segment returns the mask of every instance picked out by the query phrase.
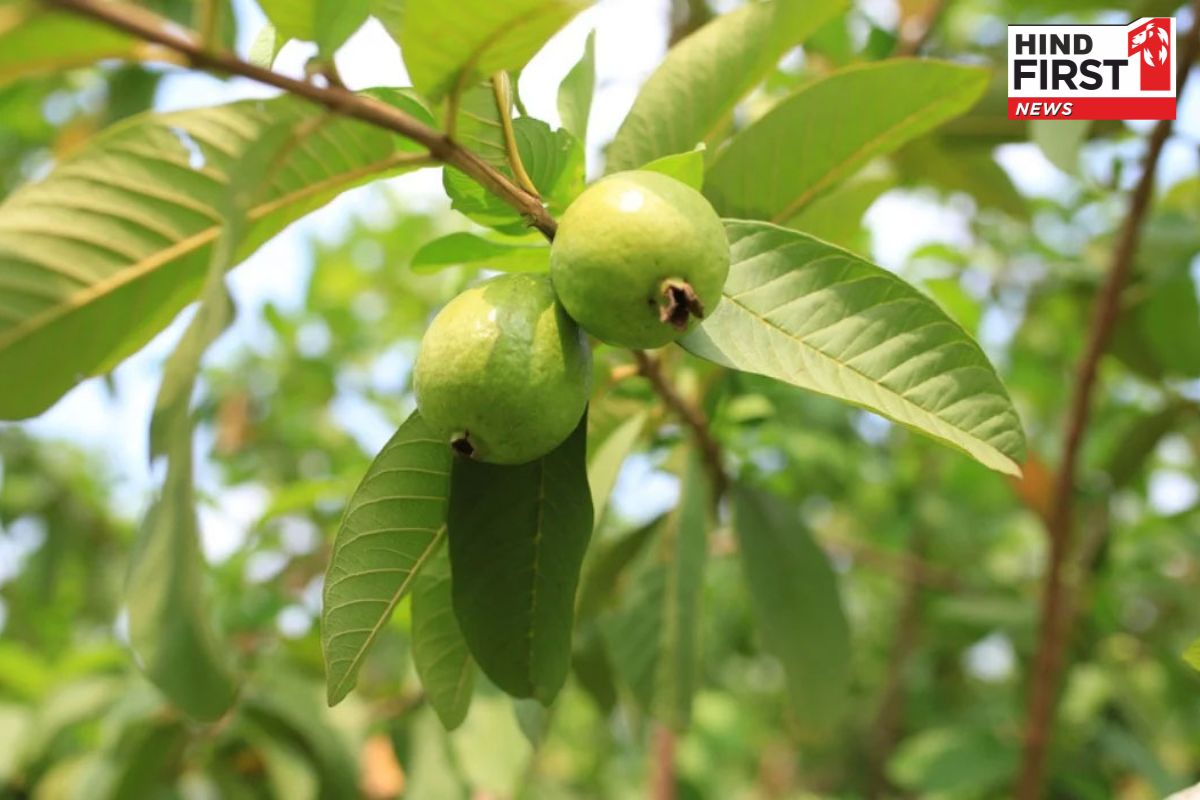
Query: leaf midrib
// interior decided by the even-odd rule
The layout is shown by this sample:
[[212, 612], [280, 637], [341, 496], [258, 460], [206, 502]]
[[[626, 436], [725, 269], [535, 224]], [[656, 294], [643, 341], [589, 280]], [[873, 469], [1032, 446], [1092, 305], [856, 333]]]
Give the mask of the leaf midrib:
[[1016, 467], [1014, 460], [994, 445], [970, 433], [935, 413], [923, 408], [892, 389], [885, 386], [856, 368], [807, 342], [805, 338], [788, 331], [732, 297], [725, 295], [725, 299], [753, 318], [837, 367], [850, 372], [893, 397], [906, 407], [917, 410], [922, 415], [934, 418], [969, 439], [987, 448], [1005, 461]]
[[[141, 261], [130, 265], [105, 279], [93, 284], [67, 298], [64, 302], [32, 317], [17, 325], [7, 334], [0, 337], [0, 353], [48, 326], [64, 316], [111, 292], [137, 280], [164, 266], [173, 260], [215, 240], [222, 227], [217, 224], [185, 238]], [[347, 183], [405, 161], [410, 152], [391, 153], [387, 158], [308, 186], [255, 207], [247, 215], [249, 222], [256, 222], [280, 208], [343, 183]]]

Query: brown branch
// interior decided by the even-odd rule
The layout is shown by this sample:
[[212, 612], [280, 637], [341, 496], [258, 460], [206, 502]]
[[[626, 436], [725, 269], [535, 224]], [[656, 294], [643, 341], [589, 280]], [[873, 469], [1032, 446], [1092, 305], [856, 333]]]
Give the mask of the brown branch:
[[[1064, 432], [1060, 467], [1056, 476], [1047, 523], [1049, 555], [1040, 613], [1041, 625], [1030, 680], [1023, 756], [1017, 795], [1020, 800], [1037, 800], [1042, 794], [1047, 753], [1062, 669], [1071, 627], [1072, 583], [1066, 580], [1066, 565], [1071, 558], [1074, 521], [1074, 496], [1080, 450], [1089, 420], [1099, 363], [1106, 350], [1119, 315], [1121, 295], [1129, 277], [1140, 238], [1142, 226], [1152, 200], [1156, 167], [1173, 125], [1171, 119], [1158, 122], [1149, 136], [1142, 175], [1130, 195], [1128, 210], [1118, 234], [1108, 274], [1095, 300], [1085, 349], [1077, 367]], [[1182, 96], [1189, 69], [1200, 48], [1200, 0], [1193, 4], [1196, 21], [1179, 48], [1178, 96]]]
[[674, 386], [663, 373], [661, 362], [641, 350], [633, 350], [639, 373], [646, 378], [667, 407], [678, 416], [691, 433], [700, 450], [712, 483], [714, 504], [723, 495], [728, 485], [728, 478], [724, 469], [721, 448], [709, 431], [707, 419], [701, 409], [680, 395]]
[[231, 54], [207, 50], [200, 39], [157, 15], [128, 4], [95, 0], [43, 0], [47, 5], [93, 19], [184, 56], [188, 63], [196, 67], [244, 77], [275, 87], [323, 106], [330, 110], [394, 132], [426, 147], [433, 158], [461, 170], [511, 206], [549, 239], [553, 239], [558, 225], [539, 200], [451, 138], [394, 107], [369, 97], [358, 95], [337, 86], [323, 86], [286, 76], [242, 60]]
[[675, 754], [675, 735], [671, 729], [663, 725], [654, 725], [652, 732], [652, 744], [650, 751], [649, 797], [653, 800], [676, 800]]

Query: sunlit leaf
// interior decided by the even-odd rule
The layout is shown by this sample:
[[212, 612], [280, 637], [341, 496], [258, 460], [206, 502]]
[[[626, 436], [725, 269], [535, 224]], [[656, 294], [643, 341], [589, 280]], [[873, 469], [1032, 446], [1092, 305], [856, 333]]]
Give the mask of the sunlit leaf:
[[[222, 223], [217, 209], [237, 160], [268, 128], [278, 124], [292, 125], [302, 139], [290, 148], [248, 214], [249, 227], [231, 263], [237, 263], [289, 223], [357, 184], [411, 167], [417, 146], [378, 128], [331, 115], [307, 102], [284, 97], [166, 114], [144, 114], [112, 127], [58, 166], [45, 180], [23, 187], [0, 204], [0, 374], [20, 391], [0, 391], [0, 418], [13, 419], [39, 414], [79, 380], [109, 370], [163, 328], [197, 293]], [[378, 96], [418, 116], [428, 116], [414, 100], [389, 90]]]
[[519, 241], [491, 239], [471, 233], [459, 232], [439, 238], [425, 245], [413, 256], [412, 265], [413, 271], [420, 274], [432, 273], [448, 267], [471, 264], [486, 269], [504, 272], [546, 272], [549, 265], [549, 248], [544, 244], [532, 244]]
[[861, 406], [959, 449], [994, 470], [1017, 475], [1024, 450], [1024, 433], [1007, 393], [980, 347], [931, 300], [889, 272], [842, 250], [798, 232], [759, 222], [727, 221], [733, 263], [721, 303], [703, 324], [681, 341], [691, 352], [723, 365], [768, 376]]
[[563, 79], [559, 87], [557, 98], [557, 106], [563, 128], [571, 132], [582, 142], [586, 141], [587, 132], [595, 84], [595, 31], [591, 31], [585, 41], [584, 51], [580, 59]]
[[407, 0], [399, 33], [406, 64], [415, 87], [432, 101], [497, 72], [520, 70], [557, 30], [589, 4], [591, 0], [458, 0], [452, 3], [441, 0]]
[[734, 525], [747, 585], [764, 648], [781, 660], [793, 714], [803, 733], [813, 737], [824, 737], [835, 728], [845, 708], [850, 668], [850, 639], [847, 621], [840, 600], [837, 581], [827, 558], [800, 522], [798, 512], [773, 496], [741, 486], [735, 492]]
[[452, 730], [464, 720], [469, 709], [474, 686], [475, 663], [471, 657], [453, 611], [449, 556], [443, 548], [418, 575], [413, 589], [412, 616], [413, 659], [427, 697], [445, 728]]
[[415, 411], [376, 457], [350, 501], [340, 526], [326, 574], [322, 615], [322, 643], [325, 657], [328, 700], [334, 705], [352, 689], [365, 656], [401, 599], [412, 589], [416, 576], [434, 555], [445, 535], [451, 451], [446, 442], [435, 435]]
[[[971, 107], [986, 89], [987, 72], [981, 68], [928, 60], [897, 60], [850, 67], [804, 86], [736, 136], [715, 156], [705, 180], [705, 194], [723, 216], [787, 222], [824, 191], [852, 175], [871, 158], [887, 153]], [[804, 157], [780, 157], [790, 152]], [[844, 101], [855, 97], [853, 105]]]
[[463, 634], [477, 663], [496, 685], [515, 697], [532, 697], [548, 705], [561, 689], [569, 669], [575, 597], [581, 563], [591, 534], [593, 517], [586, 473], [586, 414], [573, 434], [553, 452], [524, 466], [499, 466], [462, 459], [454, 460], [448, 525], [455, 611]]
[[57, 72], [89, 65], [105, 59], [121, 58], [127, 59], [148, 51], [147, 47], [134, 37], [106, 25], [64, 12], [51, 11], [33, 0], [22, 0], [18, 2], [0, 3], [0, 84], [29, 75]]
[[687, 152], [669, 155], [658, 158], [644, 165], [641, 169], [660, 172], [676, 179], [699, 191], [703, 188], [704, 176], [704, 152], [701, 148]]
[[708, 139], [731, 114], [738, 101], [771, 70], [786, 51], [796, 45], [845, 7], [844, 0], [818, 0], [809, 3], [796, 0], [775, 0], [771, 2], [748, 3], [729, 13], [720, 16], [675, 46], [643, 86], [607, 152], [607, 173], [636, 168], [657, 158], [690, 150], [697, 144]]

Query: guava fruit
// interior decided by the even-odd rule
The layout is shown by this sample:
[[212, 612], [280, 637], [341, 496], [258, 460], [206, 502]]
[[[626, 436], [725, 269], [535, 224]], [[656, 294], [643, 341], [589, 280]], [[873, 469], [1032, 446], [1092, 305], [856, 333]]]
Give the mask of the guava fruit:
[[564, 212], [551, 248], [551, 278], [560, 301], [579, 326], [606, 343], [633, 348], [655, 348], [678, 339], [717, 305], [730, 266], [730, 252], [724, 228], [716, 212], [701, 194], [685, 184], [663, 174], [647, 171], [614, 173], [587, 188]]
[[571, 434], [581, 417], [591, 389], [591, 354], [586, 337], [558, 303], [549, 280], [545, 275], [512, 274], [496, 277], [459, 294], [437, 314], [424, 335], [414, 369], [415, 394], [420, 415], [462, 456], [495, 464], [518, 464], [532, 461], [553, 450]]

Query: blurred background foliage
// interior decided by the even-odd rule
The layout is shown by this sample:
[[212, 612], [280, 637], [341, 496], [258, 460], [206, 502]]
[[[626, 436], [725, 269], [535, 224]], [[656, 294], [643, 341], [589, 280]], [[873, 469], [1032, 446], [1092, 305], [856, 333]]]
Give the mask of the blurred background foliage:
[[[122, 643], [121, 586], [141, 504], [115, 491], [111, 459], [19, 424], [0, 427], [0, 796], [16, 798], [632, 797], [642, 795], [652, 751], [651, 727], [617, 676], [604, 630], [630, 589], [630, 566], [646, 526], [675, 501], [680, 431], [630, 369], [627, 352], [599, 348], [593, 441], [644, 411], [648, 423], [601, 522], [585, 574], [574, 673], [550, 713], [482, 686], [463, 727], [447, 735], [423, 700], [408, 654], [408, 600], [401, 605], [346, 703], [326, 709], [318, 631], [320, 582], [343, 504], [371, 458], [372, 431], [394, 429], [413, 408], [408, 370], [430, 313], [478, 275], [471, 267], [418, 276], [407, 266], [417, 248], [443, 232], [468, 228], [462, 217], [372, 186], [368, 213], [355, 213], [335, 234], [309, 238], [307, 287], [295, 308], [265, 307], [261, 335], [231, 344], [205, 369], [200, 397], [207, 506], [237, 494], [255, 498], [246, 537], [211, 559], [214, 611], [248, 680], [236, 710], [213, 726], [196, 725], [173, 711], [138, 673]], [[782, 61], [729, 124], [742, 126], [795, 88], [840, 66], [915, 52], [996, 65], [994, 90], [970, 113], [866, 168], [807, 210], [796, 226], [865, 254], [889, 252], [867, 214], [921, 208], [960, 231], [946, 241], [923, 244], [892, 265], [927, 291], [981, 341], [999, 367], [1023, 417], [1032, 455], [1017, 484], [875, 417], [762, 378], [720, 370], [675, 350], [665, 357], [683, 390], [700, 402], [739, 473], [793, 503], [836, 568], [853, 644], [848, 711], [835, 734], [815, 739], [785, 710], [783, 671], [761, 648], [728, 529], [713, 532], [704, 590], [701, 670], [690, 731], [677, 742], [679, 798], [990, 798], [1008, 796], [1016, 770], [1046, 544], [1042, 523], [1071, 374], [1124, 205], [1120, 193], [1136, 176], [1143, 126], [1009, 123], [1004, 114], [1004, 25], [1009, 22], [1114, 21], [1177, 12], [1172, 0], [901, 0], [858, 4]], [[1050, 797], [1157, 798], [1200, 780], [1200, 678], [1182, 656], [1200, 632], [1200, 381], [1198, 108], [1193, 95], [1170, 155], [1108, 358], [1084, 455], [1079, 609], [1050, 764]], [[164, 68], [113, 62], [0, 84], [0, 195], [31, 179], [107, 124], [153, 106]], [[675, 1], [666, 28], [675, 40], [733, 4]], [[196, 24], [192, 3], [148, 2], [182, 24]], [[235, 15], [226, 12], [224, 39], [233, 42]]]

